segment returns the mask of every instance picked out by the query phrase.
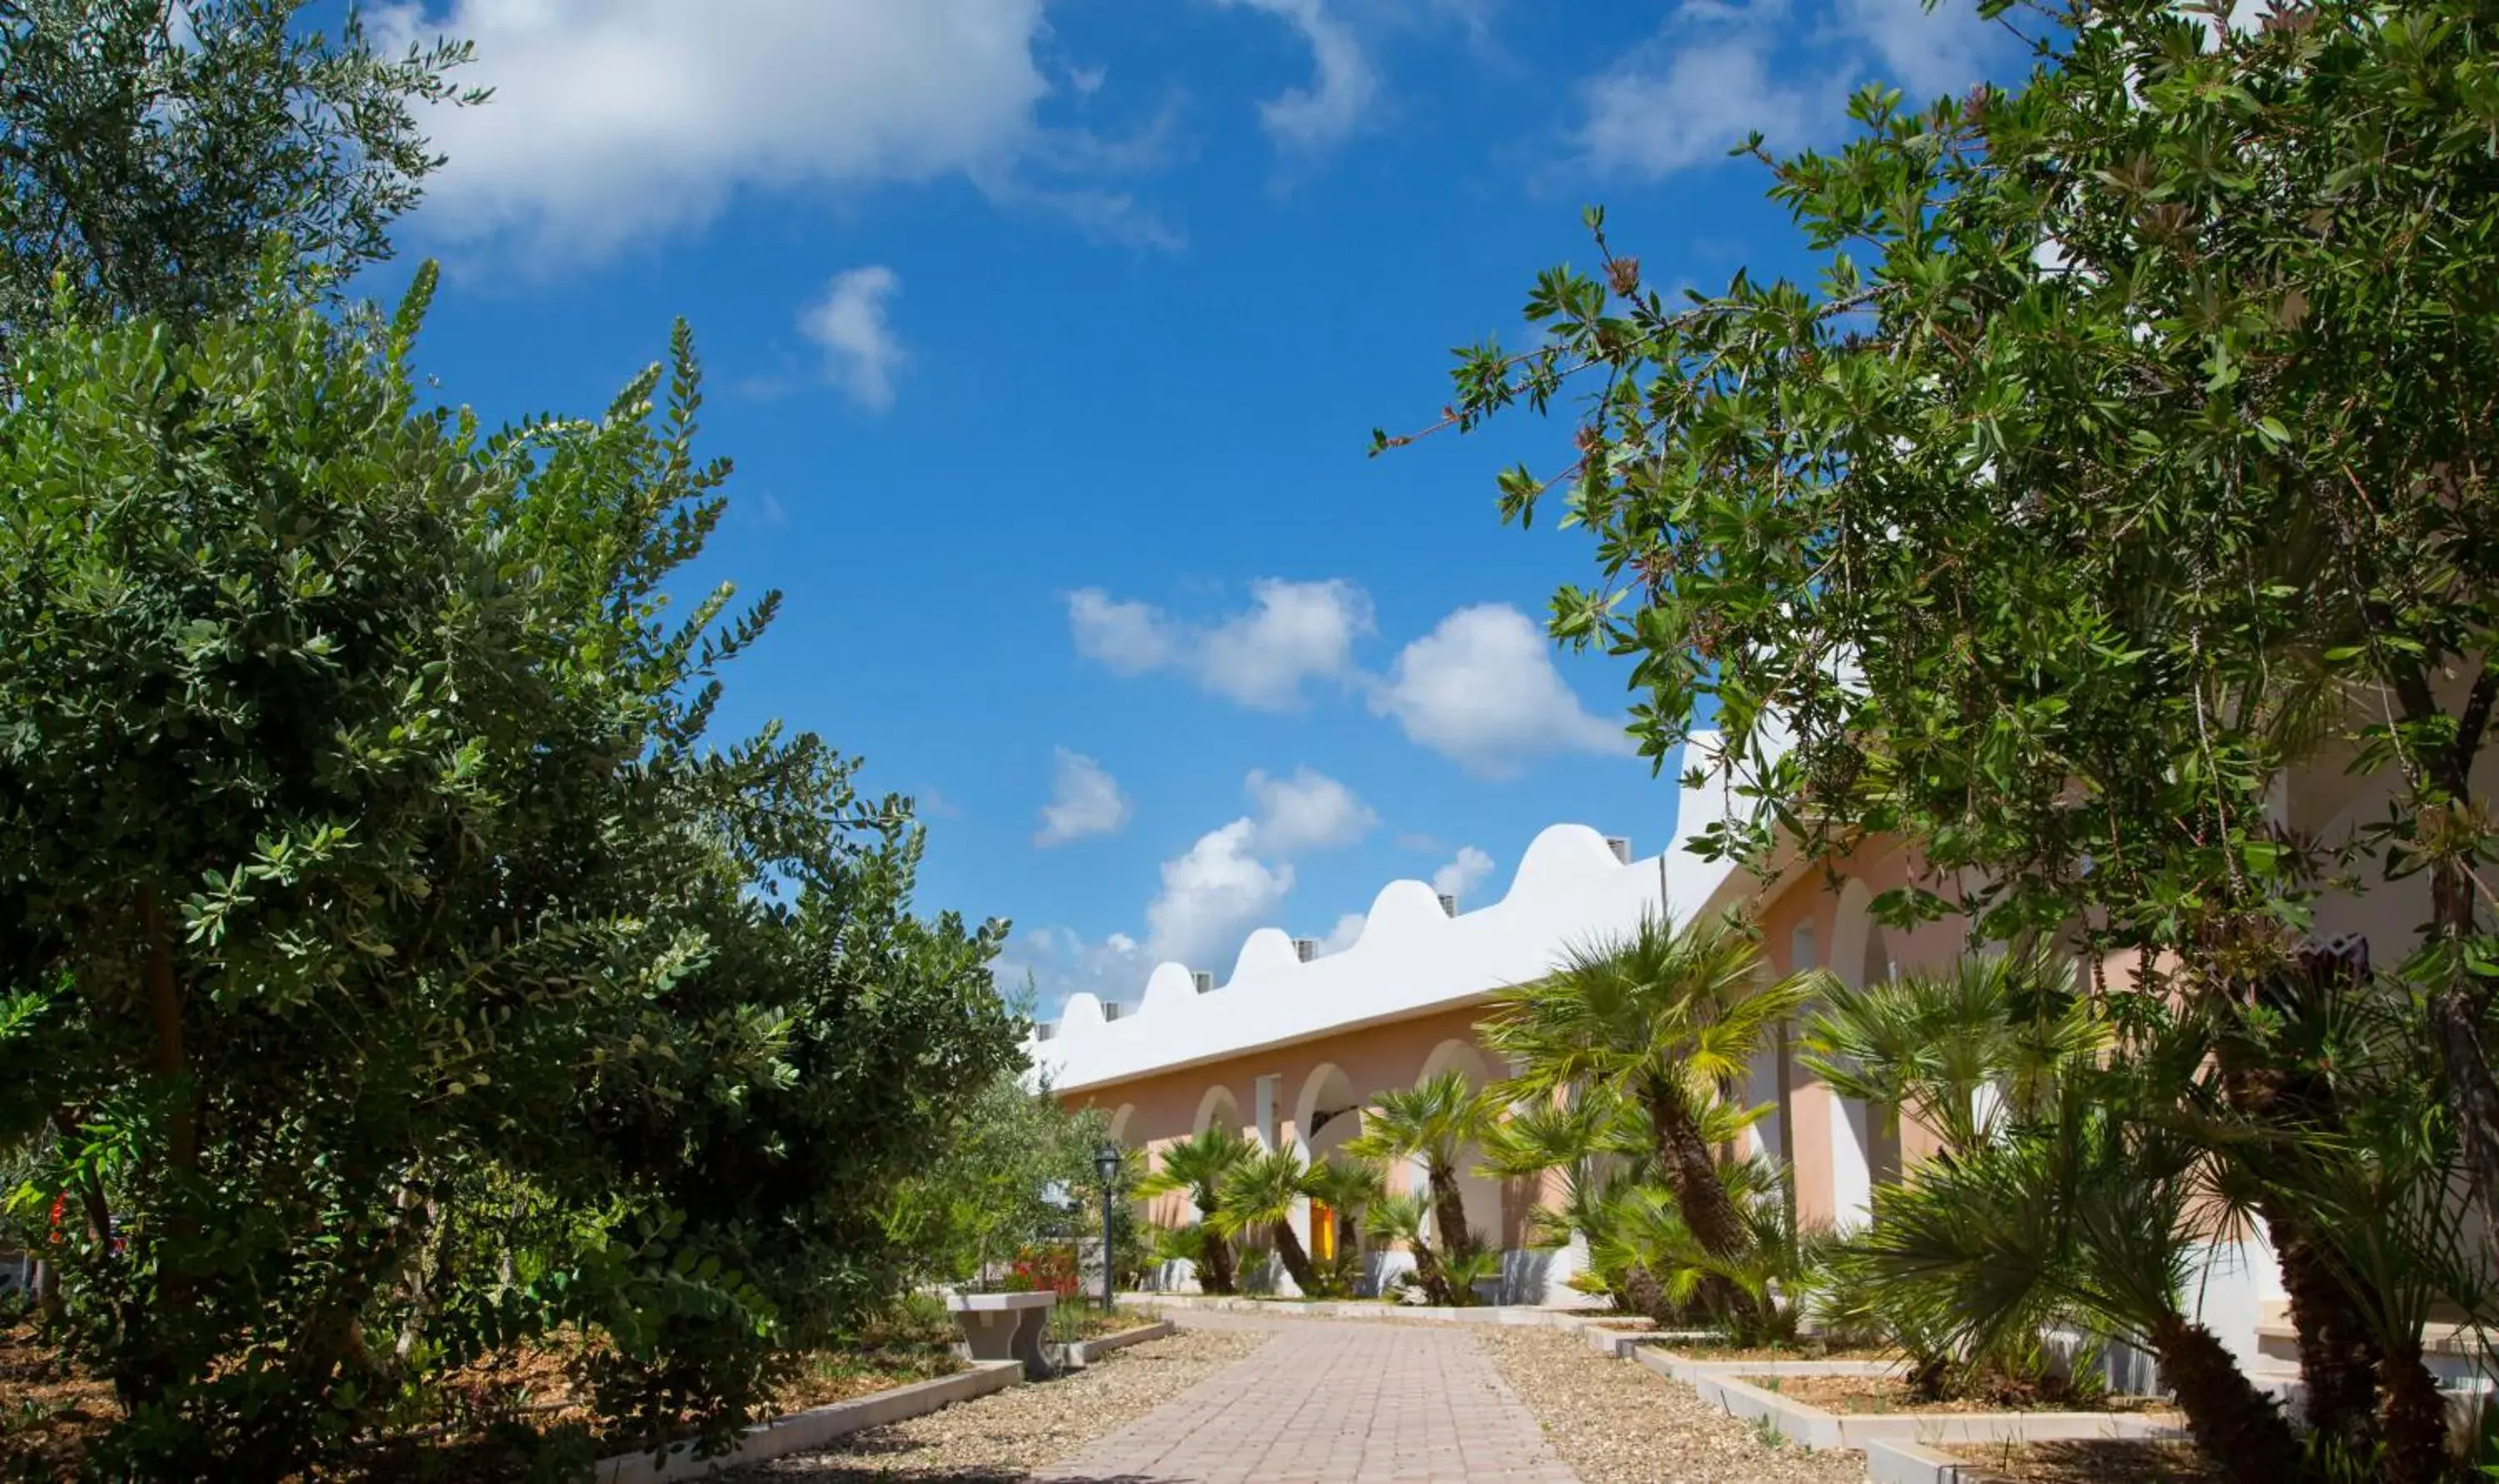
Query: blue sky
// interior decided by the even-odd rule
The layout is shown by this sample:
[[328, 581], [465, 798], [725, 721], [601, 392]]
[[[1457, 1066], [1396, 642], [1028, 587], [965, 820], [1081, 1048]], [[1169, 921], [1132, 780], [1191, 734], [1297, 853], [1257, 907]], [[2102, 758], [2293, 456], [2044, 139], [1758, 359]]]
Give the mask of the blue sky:
[[734, 507], [702, 574], [788, 595], [775, 633], [734, 672], [722, 726], [741, 732], [776, 716], [867, 758], [870, 786], [916, 794], [931, 829], [923, 905], [1015, 919], [1007, 976], [1032, 975], [1046, 1010], [1076, 987], [1132, 1000], [1159, 955], [1227, 975], [1242, 937], [1258, 924], [1329, 939], [1392, 877], [1435, 878], [1476, 903], [1496, 898], [1539, 827], [1576, 820], [1655, 849], [1671, 830], [1674, 792], [1620, 741], [1621, 668], [1549, 650], [1538, 622], [1551, 588], [1591, 571], [1583, 537], [1498, 525], [1490, 478], [1508, 462], [1567, 463], [1567, 427], [1524, 422], [1368, 461], [1367, 430], [1428, 423], [1445, 400], [1449, 346], [1522, 332], [1516, 309], [1539, 268], [1591, 258], [1578, 210], [1605, 202], [1614, 242], [1663, 287], [1799, 265], [1759, 168], [1723, 154], [1749, 128], [1792, 146], [1838, 140], [1848, 88], [1880, 78], [1931, 95], [2021, 61], [1964, 9], [1928, 15], [1916, 0], [438, 0], [373, 12], [384, 36], [469, 35], [495, 102], [429, 121], [449, 163], [371, 291], [391, 294], [419, 255], [447, 267], [422, 360], [447, 396], [495, 418], [596, 409], [689, 318], [707, 365], [709, 449], [735, 460]]

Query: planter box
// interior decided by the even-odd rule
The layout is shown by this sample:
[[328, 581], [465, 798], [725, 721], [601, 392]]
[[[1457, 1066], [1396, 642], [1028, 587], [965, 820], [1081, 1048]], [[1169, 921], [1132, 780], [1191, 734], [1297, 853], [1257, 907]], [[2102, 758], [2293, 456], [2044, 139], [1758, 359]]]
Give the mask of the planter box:
[[[1818, 1449], [1869, 1450], [1874, 1443], [1934, 1443], [2058, 1440], [2098, 1438], [2168, 1438], [2185, 1436], [2183, 1422], [2173, 1414], [2083, 1412], [1837, 1413], [1804, 1403], [1739, 1380], [1731, 1371], [1753, 1374], [1776, 1374], [1771, 1366], [1840, 1368], [1868, 1366], [1862, 1362], [1736, 1363], [1734, 1367], [1690, 1368], [1680, 1374], [1669, 1364], [1676, 1358], [1642, 1350], [1634, 1356], [1639, 1364], [1691, 1386], [1703, 1400], [1742, 1420], [1765, 1419], [1786, 1438]], [[1880, 1374], [1887, 1367], [1872, 1370], [1790, 1370], [1791, 1374]]]
[[733, 1449], [710, 1459], [696, 1458], [692, 1440], [673, 1445], [659, 1459], [643, 1451], [608, 1458], [596, 1465], [596, 1484], [663, 1484], [701, 1477], [721, 1468], [739, 1467], [818, 1448], [847, 1434], [922, 1415], [950, 1404], [998, 1391], [1022, 1379], [1022, 1368], [1013, 1362], [976, 1363], [969, 1371], [776, 1418], [747, 1429]]
[[1049, 1311], [1056, 1300], [1054, 1292], [949, 1294], [946, 1306], [955, 1316], [971, 1359], [977, 1362], [1018, 1361], [1023, 1365], [1028, 1379], [1047, 1379], [1054, 1371], [1042, 1348]]

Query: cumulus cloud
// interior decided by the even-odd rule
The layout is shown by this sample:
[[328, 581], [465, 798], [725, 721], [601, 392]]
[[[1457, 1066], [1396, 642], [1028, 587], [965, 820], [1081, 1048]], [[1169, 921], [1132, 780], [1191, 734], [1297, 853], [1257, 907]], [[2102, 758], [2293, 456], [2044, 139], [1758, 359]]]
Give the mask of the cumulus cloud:
[[889, 305], [901, 288], [898, 275], [887, 266], [871, 265], [836, 274], [822, 297], [801, 312], [799, 332], [825, 351], [828, 375], [862, 407], [875, 413], [890, 409], [894, 401], [893, 374], [908, 358], [890, 325]]
[[384, 52], [443, 33], [474, 41], [477, 59], [462, 80], [495, 89], [485, 107], [436, 110], [424, 125], [450, 164], [428, 182], [424, 226], [454, 241], [510, 240], [536, 257], [595, 258], [623, 244], [706, 224], [742, 189], [813, 189], [840, 192], [952, 177], [968, 179], [995, 197], [1020, 192], [1047, 207], [1052, 192], [1027, 180], [1066, 149], [1040, 114], [1054, 88], [1034, 53], [1046, 30], [1045, 0], [711, 0], [701, 5], [644, 0], [400, 0], [375, 7], [368, 16]]
[[1202, 835], [1186, 853], [1162, 864], [1160, 890], [1147, 908], [1148, 949], [1152, 958], [1172, 960], [1222, 972], [1250, 927], [1273, 916], [1292, 887], [1296, 875], [1289, 861], [1269, 865], [1252, 855], [1257, 824], [1246, 818]]
[[1055, 750], [1054, 798], [1041, 810], [1044, 826], [1034, 837], [1036, 847], [1047, 848], [1089, 836], [1115, 832], [1130, 818], [1131, 806], [1113, 776], [1093, 758], [1060, 746]]
[[1328, 933], [1318, 940], [1316, 953], [1321, 956], [1343, 952], [1355, 944], [1367, 922], [1366, 915], [1358, 913], [1347, 913], [1341, 916]]
[[1719, 160], [1752, 131], [1762, 131], [1772, 148], [1795, 148], [1830, 142], [1845, 130], [1845, 99], [1858, 85], [1878, 81], [1900, 85], [1914, 100], [1961, 90], [1983, 79], [2004, 57], [2004, 38], [1981, 20], [1971, 0], [1949, 0], [1930, 13], [1923, 0], [1832, 0], [1827, 15], [1800, 17], [1786, 0], [1683, 0], [1652, 39], [1579, 84], [1574, 144], [1581, 164], [1595, 173], [1650, 179]]
[[1079, 653], [1125, 677], [1172, 664], [1179, 657], [1183, 637], [1169, 617], [1145, 602], [1113, 600], [1101, 589], [1083, 589], [1067, 596], [1071, 634]]
[[1305, 703], [1305, 686], [1312, 681], [1348, 681], [1356, 675], [1352, 649], [1357, 638], [1373, 630], [1374, 607], [1363, 590], [1340, 579], [1311, 582], [1265, 579], [1251, 585], [1251, 605], [1212, 627], [1193, 626], [1145, 602], [1114, 599], [1100, 589], [1083, 589], [1067, 596], [1071, 634], [1079, 653], [1125, 676], [1162, 668], [1179, 668], [1202, 688], [1256, 710], [1295, 710]]
[[1379, 82], [1373, 66], [1351, 28], [1321, 0], [1219, 0], [1225, 6], [1258, 11], [1278, 17], [1293, 27], [1312, 50], [1314, 72], [1309, 86], [1292, 88], [1259, 105], [1262, 127], [1280, 147], [1294, 153], [1315, 153], [1340, 143], [1356, 131], [1376, 96]]
[[1408, 644], [1370, 696], [1374, 710], [1396, 720], [1411, 740], [1450, 757], [1471, 770], [1488, 776], [1506, 776], [1536, 757], [1564, 752], [1629, 754], [1632, 746], [1618, 724], [1587, 714], [1553, 664], [1546, 638], [1523, 613], [1506, 604], [1481, 604], [1452, 611], [1432, 632]]
[[1253, 770], [1246, 779], [1246, 789], [1257, 812], [1253, 841], [1260, 851], [1284, 856], [1311, 849], [1331, 849], [1350, 844], [1365, 836], [1378, 823], [1378, 815], [1344, 784], [1304, 765], [1288, 779], [1273, 778], [1262, 770]]
[[1488, 879], [1496, 863], [1487, 853], [1472, 845], [1460, 847], [1453, 858], [1436, 871], [1431, 880], [1434, 890], [1438, 893], [1464, 899]]
[[1034, 1001], [1033, 1014], [1040, 1019], [1055, 1018], [1069, 994], [1088, 991], [1106, 1002], [1135, 1003], [1152, 967], [1141, 945], [1126, 934], [1114, 932], [1099, 940], [1089, 940], [1064, 927], [1046, 926], [1013, 932], [992, 971], [1001, 992], [1018, 997], [1028, 988]]

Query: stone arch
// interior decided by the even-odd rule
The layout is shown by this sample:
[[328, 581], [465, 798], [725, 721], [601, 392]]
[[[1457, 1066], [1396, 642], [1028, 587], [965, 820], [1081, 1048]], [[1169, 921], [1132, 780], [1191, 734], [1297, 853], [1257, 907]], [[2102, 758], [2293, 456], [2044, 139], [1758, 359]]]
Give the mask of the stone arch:
[[1334, 1062], [1322, 1062], [1307, 1076], [1294, 1106], [1293, 1120], [1296, 1146], [1306, 1159], [1317, 1159], [1360, 1131], [1360, 1101], [1347, 1073]]
[[1217, 1127], [1238, 1134], [1243, 1131], [1244, 1121], [1239, 1102], [1228, 1085], [1219, 1082], [1210, 1086], [1202, 1096], [1191, 1128], [1192, 1137]]
[[[1498, 1248], [1508, 1243], [1502, 1183], [1476, 1172], [1481, 1151], [1472, 1145], [1460, 1151], [1458, 1182], [1460, 1198], [1470, 1231], [1477, 1242]], [[1481, 1048], [1471, 1041], [1453, 1037], [1439, 1044], [1425, 1060], [1415, 1080], [1418, 1084], [1450, 1070], [1458, 1072], [1472, 1087], [1480, 1090], [1497, 1081], [1497, 1070]], [[1420, 1170], [1413, 1173], [1419, 1186]]]

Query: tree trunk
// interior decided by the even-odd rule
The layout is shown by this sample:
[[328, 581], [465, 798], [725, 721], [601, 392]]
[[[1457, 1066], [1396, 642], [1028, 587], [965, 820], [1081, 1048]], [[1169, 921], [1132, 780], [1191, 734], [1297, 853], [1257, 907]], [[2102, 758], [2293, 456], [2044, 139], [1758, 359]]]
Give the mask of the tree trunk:
[[[1735, 1257], [1746, 1252], [1752, 1244], [1751, 1231], [1720, 1178], [1717, 1163], [1677, 1091], [1661, 1081], [1651, 1082], [1642, 1099], [1650, 1116], [1659, 1171], [1671, 1188], [1684, 1222], [1701, 1245], [1714, 1256]], [[1707, 1307], [1741, 1326], [1762, 1317], [1762, 1305], [1732, 1282], [1714, 1276], [1704, 1281], [1701, 1296]]]
[[1296, 1286], [1304, 1296], [1314, 1296], [1317, 1286], [1315, 1271], [1298, 1236], [1287, 1219], [1272, 1222], [1272, 1235], [1279, 1257]]
[[1207, 1292], [1217, 1295], [1230, 1295], [1236, 1290], [1236, 1272], [1229, 1242], [1210, 1226], [1206, 1226], [1204, 1249], [1200, 1269], [1201, 1287]]
[[1434, 1161], [1429, 1172], [1429, 1181], [1433, 1198], [1437, 1241], [1444, 1249], [1455, 1256], [1473, 1250], [1474, 1242], [1465, 1214], [1462, 1197], [1454, 1170]]
[[[2262, 1194], [2256, 1203], [2278, 1260], [2297, 1339], [2309, 1428], [2341, 1441], [2352, 1457], [2369, 1457], [2377, 1441], [2381, 1354], [2351, 1274], [2338, 1269], [2329, 1247], [2292, 1204]], [[2329, 1086], [2316, 1074], [2261, 1062], [2258, 1048], [2241, 1036], [2227, 1035], [2219, 1043], [2223, 1090], [2232, 1107], [2243, 1116], [2294, 1142], [2339, 1132], [2343, 1124]], [[2337, 972], [2335, 964], [2312, 964], [2302, 969], [2310, 984], [2259, 984], [2256, 997], [2280, 1001], [2320, 987], [2315, 977]]]
[[1647, 1317], [1661, 1329], [1673, 1327], [1681, 1317], [1659, 1281], [1645, 1266], [1635, 1263], [1626, 1270], [1623, 1276], [1624, 1297], [1636, 1311]]
[[2434, 1484], [2446, 1475], [2448, 1461], [2448, 1424], [2446, 1403], [2416, 1341], [2403, 1352], [2390, 1352], [2385, 1357], [2382, 1377], [2383, 1413], [2380, 1421], [2385, 1443], [2381, 1476], [2388, 1484]]
[[1717, 1256], [1734, 1256], [1746, 1251], [1751, 1243], [1750, 1231], [1719, 1177], [1716, 1161], [1681, 1100], [1671, 1088], [1652, 1087], [1645, 1101], [1651, 1119], [1659, 1171], [1672, 1188], [1682, 1219], [1704, 1248]]
[[2148, 1335], [2165, 1382], [2175, 1393], [2195, 1442], [2234, 1484], [2279, 1484], [2298, 1476], [2301, 1453], [2291, 1429], [2271, 1398], [2256, 1390], [2241, 1372], [2231, 1353], [2205, 1328], [2172, 1312], [2162, 1316]]

